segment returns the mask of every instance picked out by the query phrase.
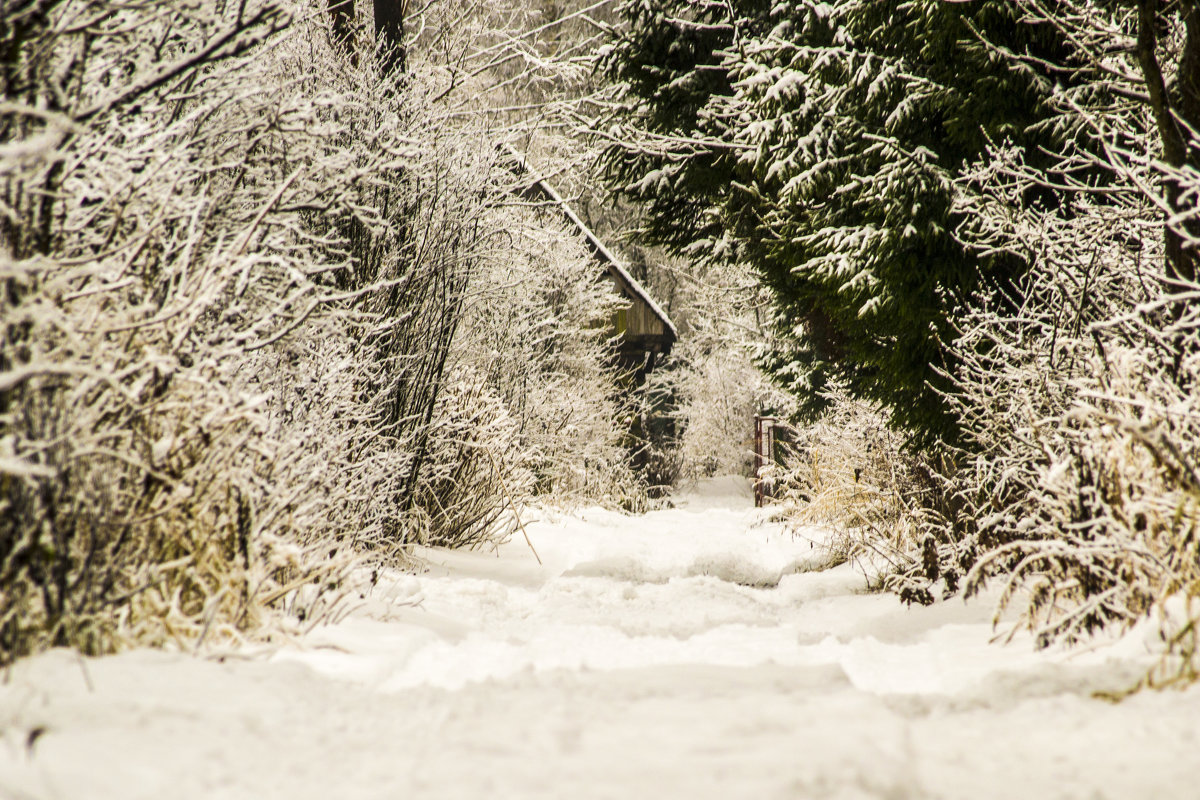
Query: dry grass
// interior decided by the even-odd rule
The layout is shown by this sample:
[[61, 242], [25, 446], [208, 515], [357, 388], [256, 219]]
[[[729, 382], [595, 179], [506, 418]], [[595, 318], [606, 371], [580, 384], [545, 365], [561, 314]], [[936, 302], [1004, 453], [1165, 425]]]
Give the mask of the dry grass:
[[[758, 477], [775, 485], [777, 498], [782, 502], [785, 517], [797, 523], [821, 525], [834, 530], [833, 553], [838, 560], [854, 560], [874, 584], [882, 585], [920, 565], [925, 534], [920, 504], [930, 492], [922, 463], [902, 448], [902, 437], [888, 428], [884, 413], [838, 393], [832, 398], [831, 411], [816, 423], [792, 429], [790, 454], [782, 467], [768, 466]], [[911, 596], [900, 587], [896, 587], [909, 600], [926, 601], [927, 593]]]

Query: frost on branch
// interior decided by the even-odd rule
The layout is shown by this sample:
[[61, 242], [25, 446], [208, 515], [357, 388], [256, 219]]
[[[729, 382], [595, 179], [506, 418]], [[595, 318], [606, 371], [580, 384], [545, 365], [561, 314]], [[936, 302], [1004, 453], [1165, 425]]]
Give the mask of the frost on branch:
[[513, 417], [521, 450], [520, 465], [532, 482], [527, 488], [543, 502], [566, 504], [585, 501], [624, 507], [644, 505], [644, 490], [630, 468], [628, 448], [629, 391], [616, 363], [611, 321], [624, 302], [608, 281], [601, 280], [602, 268], [587, 249], [578, 232], [564, 227], [558, 209], [533, 206], [513, 195], [489, 211], [486, 222], [494, 232], [485, 251], [484, 266], [466, 304], [463, 330], [453, 357], [485, 379]]
[[[958, 180], [966, 221], [959, 233], [980, 249], [1012, 251], [1034, 266], [1003, 303], [979, 303], [963, 323], [954, 348], [962, 362], [950, 400], [970, 437], [963, 470], [947, 478], [945, 491], [956, 500], [958, 515], [945, 519], [941, 534], [953, 557], [974, 563], [966, 585], [970, 593], [994, 577], [1004, 582], [1002, 605], [1016, 604], [1038, 643], [1074, 642], [1114, 623], [1125, 627], [1152, 613], [1159, 616], [1167, 653], [1154, 681], [1196, 677], [1195, 598], [1200, 590], [1200, 548], [1198, 544], [1200, 416], [1196, 388], [1200, 372], [1200, 287], [1180, 269], [1200, 243], [1196, 233], [1200, 143], [1189, 129], [1186, 164], [1170, 157], [1153, 104], [1146, 100], [1148, 73], [1112, 42], [1147, 43], [1136, 10], [1102, 11], [1088, 5], [1028, 3], [1026, 13], [1076, 33], [1078, 69], [1092, 78], [1056, 95], [1059, 128], [1072, 131], [1082, 145], [1059, 151], [1053, 175], [1030, 166], [1019, 151], [1002, 143]], [[1172, 84], [1172, 70], [1187, 59], [1182, 19], [1164, 12], [1156, 55]], [[1033, 186], [1049, 200], [1025, 203]]]
[[[822, 483], [815, 458], [836, 436], [802, 433], [814, 443], [794, 466], [795, 492], [808, 498], [812, 514], [831, 496], [840, 516], [856, 515], [854, 552], [884, 564], [885, 582], [907, 599], [926, 602], [961, 585], [971, 594], [990, 581], [1002, 582], [1003, 598], [1040, 645], [1069, 642], [1158, 613], [1169, 653], [1160, 676], [1194, 677], [1197, 544], [1198, 353], [1196, 255], [1200, 250], [1200, 21], [1191, 4], [1015, 1], [1011, 3], [831, 3], [820, 17], [811, 3], [766, 35], [728, 5], [740, 44], [710, 51], [728, 81], [701, 98], [708, 104], [696, 120], [716, 132], [721, 109], [741, 103], [747, 117], [721, 131], [723, 144], [742, 151], [697, 159], [667, 116], [657, 119], [653, 82], [636, 61], [624, 65], [629, 97], [674, 149], [669, 160], [630, 138], [613, 146], [622, 179], [654, 159], [671, 161], [675, 182], [728, 214], [768, 196], [738, 254], [751, 259], [758, 242], [787, 256], [768, 277], [794, 339], [820, 345], [823, 325], [811, 309], [828, 303], [845, 336], [827, 355], [853, 395], [878, 401], [916, 436], [906, 446], [913, 478], [877, 479], [866, 455], [842, 458], [838, 481]], [[834, 396], [797, 349], [772, 367], [807, 399]], [[846, 408], [826, 420], [856, 437], [870, 429], [875, 408]], [[949, 424], [932, 429], [910, 413], [916, 395], [934, 402]], [[912, 365], [920, 366], [919, 393], [898, 379]], [[662, 177], [649, 172], [635, 191], [658, 192]], [[722, 192], [727, 184], [742, 193], [733, 209]], [[822, 496], [821, 485], [846, 489]]]
[[[493, 496], [493, 459], [515, 495], [522, 493], [520, 449], [505, 450], [509, 415], [468, 372], [443, 390], [468, 293], [496, 229], [481, 222], [505, 193], [491, 182], [494, 148], [476, 119], [446, 119], [437, 68], [419, 57], [412, 73], [381, 78], [371, 61], [331, 48], [326, 16], [292, 3], [64, 2], [15, 10], [0, 35], [11, 57], [0, 72], [0, 282], [0, 662], [42, 647], [69, 643], [95, 653], [132, 641], [188, 646], [243, 637], [272, 625], [312, 624], [328, 613], [346, 587], [345, 575], [364, 553], [398, 557], [413, 538], [497, 532], [491, 512], [473, 519], [463, 507], [439, 516], [451, 483], [456, 497]], [[477, 459], [458, 433], [482, 419], [495, 434]]]

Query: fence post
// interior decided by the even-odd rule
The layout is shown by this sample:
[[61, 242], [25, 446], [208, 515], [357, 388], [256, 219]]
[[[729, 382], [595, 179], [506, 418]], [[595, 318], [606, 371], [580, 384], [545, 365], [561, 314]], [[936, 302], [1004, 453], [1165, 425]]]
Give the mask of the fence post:
[[754, 479], [753, 486], [755, 507], [761, 507], [763, 504], [762, 486], [759, 480], [759, 474], [763, 466], [762, 436], [763, 428], [763, 417], [756, 415], [754, 418], [754, 449], [755, 453], [754, 462]]
[[755, 424], [754, 495], [756, 508], [764, 505], [766, 500], [775, 498], [776, 486], [773, 478], [768, 482], [761, 481], [760, 473], [767, 464], [774, 465], [778, 463], [776, 446], [778, 437], [777, 428], [784, 427], [778, 417], [773, 416], [755, 415], [754, 420]]

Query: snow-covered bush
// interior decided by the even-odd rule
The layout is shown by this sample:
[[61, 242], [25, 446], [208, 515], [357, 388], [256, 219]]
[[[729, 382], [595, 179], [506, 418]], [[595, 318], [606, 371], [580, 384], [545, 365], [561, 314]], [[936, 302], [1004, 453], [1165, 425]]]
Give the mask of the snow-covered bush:
[[[984, 154], [965, 163], [953, 173], [955, 239], [980, 256], [1025, 266], [995, 278], [956, 312], [939, 374], [945, 401], [961, 433], [956, 446], [934, 446], [916, 457], [884, 460], [902, 468], [858, 486], [872, 472], [870, 448], [853, 448], [838, 468], [842, 490], [828, 493], [834, 520], [865, 504], [857, 552], [873, 552], [883, 560], [887, 584], [907, 599], [926, 602], [961, 585], [971, 594], [993, 579], [1004, 583], [1000, 609], [1012, 607], [1040, 645], [1077, 641], [1109, 625], [1125, 625], [1159, 613], [1167, 656], [1154, 681], [1196, 678], [1200, 440], [1200, 314], [1196, 264], [1200, 262], [1200, 90], [1194, 80], [1197, 52], [1196, 19], [1175, 7], [1016, 0], [1012, 8], [1070, 44], [1052, 72], [1062, 83], [1036, 78], [1048, 61], [989, 41], [982, 27], [969, 46], [984, 48], [1048, 90], [1050, 116], [1038, 124], [1051, 134], [1037, 150], [997, 137]], [[807, 455], [792, 474], [794, 493], [809, 495], [808, 516], [822, 513], [819, 462]], [[862, 441], [864, 416], [847, 410], [842, 400], [825, 442]]]
[[1078, 144], [1060, 153], [1052, 174], [1030, 166], [1020, 151], [1002, 143], [960, 178], [961, 236], [981, 250], [1011, 253], [1034, 266], [1003, 300], [980, 304], [965, 318], [953, 350], [959, 362], [950, 401], [966, 433], [966, 448], [953, 459], [958, 469], [944, 471], [943, 493], [954, 501], [931, 524], [941, 567], [972, 566], [965, 585], [970, 593], [995, 577], [1005, 582], [1002, 607], [1015, 604], [1040, 645], [1079, 640], [1110, 624], [1128, 625], [1159, 609], [1168, 653], [1156, 680], [1196, 676], [1195, 603], [1199, 588], [1200, 412], [1195, 391], [1200, 375], [1200, 289], [1194, 274], [1200, 190], [1195, 129], [1180, 128], [1192, 160], [1180, 163], [1154, 109], [1154, 68], [1139, 81], [1120, 41], [1140, 51], [1140, 64], [1162, 70], [1171, 85], [1183, 60], [1182, 19], [1163, 16], [1153, 28], [1133, 10], [1103, 9], [1080, 3], [1046, 4], [1032, 0], [1021, 5], [1030, 16], [1073, 31], [1079, 71], [1093, 70], [1093, 80], [1057, 94], [1058, 126], [1072, 132]]
[[620, 506], [637, 505], [643, 491], [629, 467], [627, 411], [609, 323], [623, 302], [610, 283], [602, 279], [602, 268], [586, 249], [578, 231], [567, 230], [557, 208], [533, 209], [513, 200], [490, 209], [487, 223], [496, 231], [466, 305], [463, 326], [454, 357], [484, 378], [513, 417], [522, 453], [518, 463], [533, 476], [532, 490], [543, 502], [568, 503], [584, 501]]
[[277, 5], [257, 4], [238, 17], [206, 7], [62, 2], [21, 12], [7, 30], [15, 57], [4, 73], [1, 166], [8, 215], [0, 239], [5, 290], [0, 363], [0, 483], [0, 661], [46, 645], [71, 644], [92, 652], [110, 649], [128, 635], [149, 642], [196, 640], [253, 627], [264, 609], [296, 580], [335, 584], [346, 559], [312, 558], [322, 531], [282, 538], [313, 521], [307, 479], [284, 449], [290, 442], [272, 435], [272, 398], [253, 387], [246, 368], [320, 313], [322, 291], [312, 277], [322, 266], [314, 241], [287, 206], [308, 203], [341, 179], [331, 173], [302, 176], [279, 131], [306, 122], [302, 111], [244, 81], [263, 76], [264, 65], [248, 56], [289, 21]]
[[435, 406], [426, 447], [428, 451], [415, 483], [410, 537], [423, 544], [456, 547], [473, 547], [507, 538], [516, 524], [515, 505], [526, 497], [532, 481], [522, 462], [525, 454], [518, 436], [517, 423], [483, 378], [468, 368], [458, 368], [449, 374]]
[[[948, 558], [973, 562], [968, 591], [999, 574], [1007, 581], [1004, 603], [1014, 600], [1018, 588], [1028, 589], [1022, 617], [1042, 643], [1077, 640], [1112, 622], [1130, 624], [1177, 592], [1196, 593], [1200, 561], [1194, 538], [1198, 519], [1196, 471], [1200, 431], [1200, 412], [1193, 388], [1200, 375], [1195, 304], [1200, 285], [1162, 280], [1162, 240], [1155, 235], [1157, 208], [1137, 192], [1113, 193], [1123, 203], [1072, 197], [1069, 215], [1012, 211], [1021, 167], [1014, 154], [999, 152], [986, 172], [978, 173], [978, 239], [1033, 242], [1040, 265], [1019, 288], [1022, 303], [1016, 310], [979, 308], [957, 345], [965, 361], [954, 403], [976, 450], [950, 484], [963, 503], [959, 520], [946, 520]], [[1123, 181], [1136, 175], [1131, 164], [1120, 167], [1114, 179]]]
[[678, 452], [682, 467], [682, 477], [689, 479], [731, 474], [749, 475], [753, 468], [753, 417], [761, 407], [766, 381], [754, 364], [747, 349], [735, 345], [708, 349], [686, 335], [673, 355], [675, 363], [665, 370], [660, 381], [667, 380], [677, 403], [675, 413], [680, 429]]
[[[442, 539], [480, 527], [461, 510], [439, 516], [448, 473], [461, 480], [457, 498], [478, 491], [494, 502], [496, 478], [452, 446], [465, 418], [505, 415], [487, 394], [440, 393], [465, 295], [490, 230], [478, 222], [492, 202], [493, 144], [468, 120], [449, 122], [439, 107], [436, 69], [380, 77], [368, 53], [357, 58], [331, 48], [324, 9], [282, 2], [117, 3], [65, 0], [6, 11], [0, 114], [0, 282], [0, 662], [45, 646], [68, 643], [95, 653], [128, 641], [189, 643], [245, 635], [282, 604], [311, 622], [338, 597], [341, 576], [364, 546], [387, 555], [436, 527]], [[497, 462], [508, 478], [521, 472], [505, 453]]]
[[762, 289], [747, 268], [725, 264], [706, 264], [659, 256], [658, 268], [677, 279], [671, 289], [671, 313], [681, 333], [669, 359], [648, 379], [647, 396], [655, 411], [672, 419], [676, 440], [672, 456], [678, 460], [678, 477], [684, 481], [724, 474], [752, 475], [754, 415], [767, 412], [789, 415], [796, 403], [775, 386], [756, 364], [756, 357], [769, 340], [762, 310], [766, 304]]
[[[774, 483], [780, 514], [793, 523], [825, 525], [836, 534], [830, 540], [834, 557], [854, 560], [873, 582], [890, 585], [906, 601], [926, 602], [932, 599], [927, 588], [897, 584], [897, 579], [920, 552], [926, 535], [922, 521], [927, 506], [938, 502], [929, 462], [905, 447], [904, 437], [889, 424], [885, 412], [833, 390], [828, 398], [828, 410], [817, 421], [789, 428], [784, 463], [765, 467], [766, 477]], [[953, 572], [947, 576], [951, 589], [958, 588]]]

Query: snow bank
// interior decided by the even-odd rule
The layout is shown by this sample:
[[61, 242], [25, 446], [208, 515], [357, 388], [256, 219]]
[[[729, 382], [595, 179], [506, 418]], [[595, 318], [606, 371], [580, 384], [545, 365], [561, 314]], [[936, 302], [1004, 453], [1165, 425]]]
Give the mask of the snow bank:
[[0, 690], [0, 798], [286, 798], [640, 797], [1003, 798], [1191, 797], [1200, 778], [1200, 691], [1137, 695], [1116, 707], [1092, 695], [1129, 686], [1152, 659], [1138, 633], [1079, 652], [1034, 652], [1027, 639], [1008, 647], [991, 646], [991, 598], [906, 609], [889, 596], [864, 594], [863, 580], [848, 564], [818, 572], [820, 531], [790, 536], [734, 492], [711, 493], [638, 518], [592, 508], [574, 516], [546, 514], [528, 527], [542, 566], [520, 538], [491, 553], [425, 551], [429, 569], [420, 575], [385, 575], [352, 615], [264, 658], [248, 653], [227, 654], [223, 662], [145, 651], [86, 661], [60, 650], [17, 664]]

